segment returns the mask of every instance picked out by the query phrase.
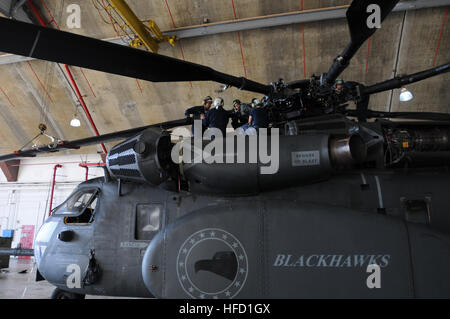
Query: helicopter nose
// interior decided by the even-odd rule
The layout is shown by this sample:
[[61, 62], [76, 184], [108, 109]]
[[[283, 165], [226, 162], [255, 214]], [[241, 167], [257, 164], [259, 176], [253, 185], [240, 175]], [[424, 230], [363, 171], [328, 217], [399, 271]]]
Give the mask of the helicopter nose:
[[35, 260], [38, 268], [43, 257], [44, 257], [45, 251], [48, 246], [49, 245], [55, 231], [58, 222], [54, 221], [46, 221], [40, 228], [35, 238], [34, 251]]

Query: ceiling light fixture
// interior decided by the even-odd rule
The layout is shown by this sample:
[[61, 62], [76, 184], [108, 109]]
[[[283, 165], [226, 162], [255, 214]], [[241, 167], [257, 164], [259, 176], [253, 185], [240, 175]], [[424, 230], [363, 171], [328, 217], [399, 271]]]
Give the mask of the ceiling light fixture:
[[402, 88], [401, 91], [399, 98], [401, 102], [407, 102], [413, 99], [414, 97], [412, 93], [408, 90], [406, 88]]
[[70, 126], [75, 127], [80, 127], [81, 123], [79, 119], [78, 119], [76, 114], [75, 114], [73, 119], [70, 122]]

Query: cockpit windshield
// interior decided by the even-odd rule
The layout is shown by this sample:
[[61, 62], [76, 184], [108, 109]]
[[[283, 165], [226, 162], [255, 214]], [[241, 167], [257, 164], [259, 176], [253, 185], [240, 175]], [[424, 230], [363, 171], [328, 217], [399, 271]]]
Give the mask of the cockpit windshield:
[[89, 207], [95, 208], [96, 199], [98, 191], [98, 189], [82, 189], [75, 192], [63, 203], [54, 210], [53, 215], [76, 216], [82, 214], [85, 209]]

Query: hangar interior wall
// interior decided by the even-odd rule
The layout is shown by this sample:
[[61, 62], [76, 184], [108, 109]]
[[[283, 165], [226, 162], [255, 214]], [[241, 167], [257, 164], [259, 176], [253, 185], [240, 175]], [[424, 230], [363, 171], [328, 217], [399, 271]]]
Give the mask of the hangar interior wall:
[[[101, 162], [101, 157], [97, 154], [89, 154], [87, 155], [75, 155], [44, 157], [21, 160], [17, 182], [7, 182], [5, 176], [0, 171], [0, 237], [3, 230], [9, 229], [14, 230], [13, 242], [11, 247], [15, 247], [20, 243], [21, 237], [27, 235], [21, 231], [23, 226], [34, 226], [34, 236], [45, 219], [48, 215], [54, 167], [57, 163], [63, 165], [56, 172], [53, 208], [62, 203], [78, 184], [85, 181], [86, 169], [78, 165], [82, 162], [93, 163], [97, 163]], [[88, 179], [104, 176], [103, 168], [89, 167]]]

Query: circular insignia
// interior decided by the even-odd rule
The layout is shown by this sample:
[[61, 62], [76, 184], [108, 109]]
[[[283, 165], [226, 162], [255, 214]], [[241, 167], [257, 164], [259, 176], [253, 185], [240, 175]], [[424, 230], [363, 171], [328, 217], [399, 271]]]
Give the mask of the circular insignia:
[[213, 228], [208, 228], [196, 232], [187, 238], [180, 248], [177, 258], [177, 274], [179, 282], [185, 292], [192, 298], [209, 299], [215, 299], [232, 298], [238, 294], [246, 282], [248, 270], [248, 262], [247, 255], [240, 241], [234, 236], [228, 232], [221, 229]]

